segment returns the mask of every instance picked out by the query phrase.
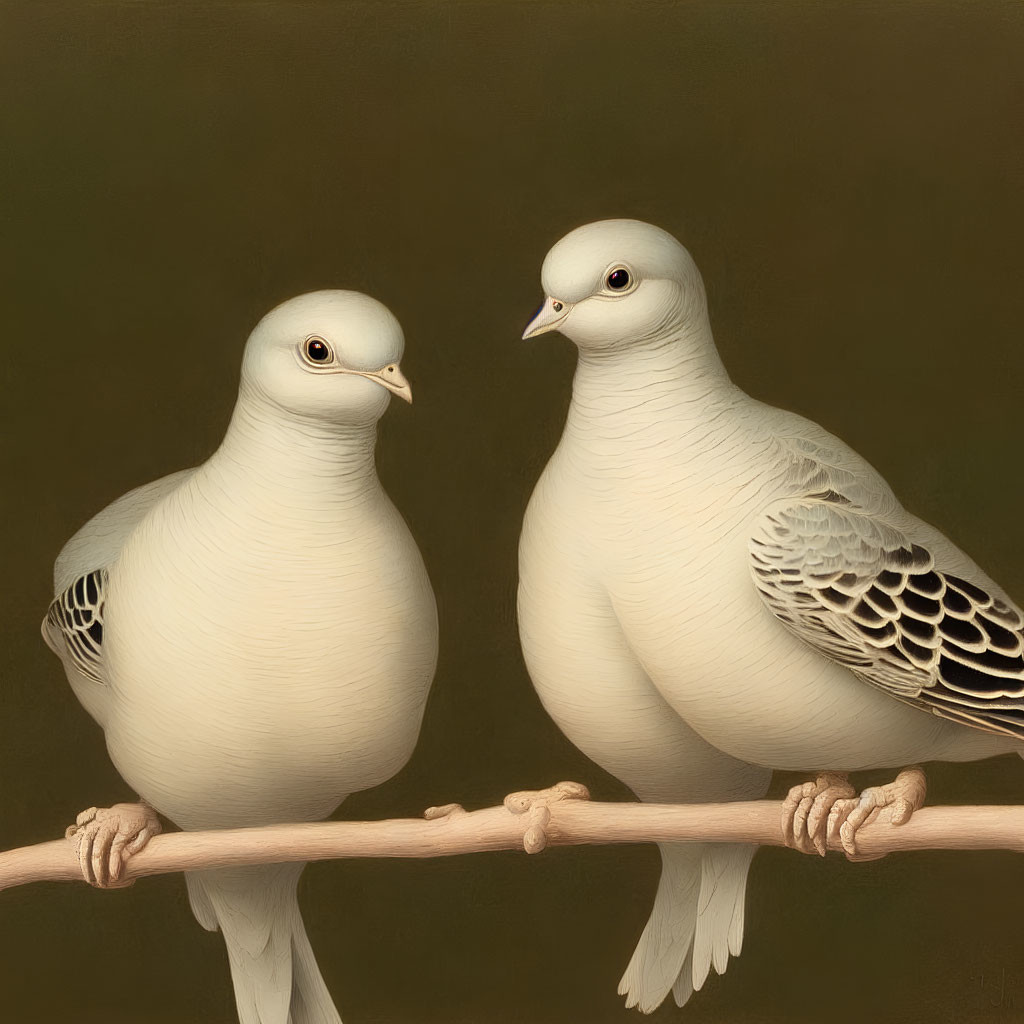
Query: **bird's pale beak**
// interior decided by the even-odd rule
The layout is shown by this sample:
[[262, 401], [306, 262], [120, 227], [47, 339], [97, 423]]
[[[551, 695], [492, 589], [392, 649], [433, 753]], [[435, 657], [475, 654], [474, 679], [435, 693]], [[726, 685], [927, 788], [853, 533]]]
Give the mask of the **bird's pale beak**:
[[413, 399], [410, 385], [397, 364], [390, 364], [378, 371], [370, 372], [346, 369], [342, 371], [356, 375], [362, 376], [379, 384], [388, 390], [411, 404]]
[[522, 336], [523, 340], [529, 339], [557, 328], [560, 323], [567, 317], [572, 308], [572, 305], [553, 298], [547, 297], [537, 313], [527, 326]]
[[368, 375], [373, 379], [379, 381], [385, 388], [404, 400], [411, 404], [413, 400], [411, 387], [408, 381], [404, 376], [397, 364], [389, 364], [377, 373]]

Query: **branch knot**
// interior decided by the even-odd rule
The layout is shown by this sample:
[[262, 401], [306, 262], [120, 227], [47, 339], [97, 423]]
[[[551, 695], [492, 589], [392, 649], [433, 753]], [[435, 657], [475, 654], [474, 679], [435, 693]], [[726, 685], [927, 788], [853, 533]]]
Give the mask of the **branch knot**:
[[541, 852], [548, 844], [547, 830], [552, 818], [551, 805], [568, 800], [577, 800], [586, 801], [590, 799], [589, 791], [584, 785], [573, 782], [562, 782], [541, 791], [521, 791], [508, 795], [504, 801], [504, 805], [511, 814], [526, 816], [526, 826], [523, 836], [523, 849], [530, 854]]

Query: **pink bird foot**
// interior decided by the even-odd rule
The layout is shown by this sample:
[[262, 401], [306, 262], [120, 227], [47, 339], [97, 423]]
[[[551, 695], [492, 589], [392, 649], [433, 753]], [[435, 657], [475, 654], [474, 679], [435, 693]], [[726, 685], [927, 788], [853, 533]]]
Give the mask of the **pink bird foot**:
[[123, 803], [107, 808], [90, 808], [78, 814], [75, 824], [67, 828], [65, 835], [76, 846], [84, 880], [95, 887], [105, 889], [129, 887], [135, 880], [123, 880], [124, 866], [128, 859], [142, 850], [153, 836], [161, 833], [162, 827], [154, 810], [144, 803], [131, 804]]

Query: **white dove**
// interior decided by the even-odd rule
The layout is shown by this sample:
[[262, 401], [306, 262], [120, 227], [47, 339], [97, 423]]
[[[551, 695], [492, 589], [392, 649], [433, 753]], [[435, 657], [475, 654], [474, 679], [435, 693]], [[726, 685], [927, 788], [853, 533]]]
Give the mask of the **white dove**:
[[[101, 886], [119, 884], [124, 861], [160, 829], [152, 807], [185, 829], [227, 828], [326, 818], [349, 794], [385, 782], [405, 764], [415, 745], [438, 650], [434, 597], [419, 550], [376, 476], [374, 457], [377, 423], [394, 394], [411, 401], [411, 391], [398, 366], [405, 342], [398, 320], [377, 300], [349, 291], [321, 291], [284, 302], [258, 323], [245, 348], [238, 401], [224, 440], [208, 462], [129, 492], [97, 515], [70, 540], [55, 562], [55, 599], [43, 623], [44, 638], [62, 660], [74, 692], [105, 731], [108, 751], [119, 772], [146, 803], [82, 813], [75, 833], [86, 878]], [[340, 1020], [310, 949], [295, 897], [303, 863], [187, 874], [191, 907], [203, 927], [224, 932], [241, 1024], [334, 1024]]]
[[[547, 298], [523, 337], [558, 329], [578, 346], [579, 355], [565, 431], [532, 496], [522, 529], [518, 607], [522, 648], [532, 680], [546, 709], [571, 741], [646, 802], [705, 802], [761, 798], [773, 769], [822, 772], [815, 782], [793, 788], [785, 804], [783, 825], [793, 847], [824, 853], [826, 835], [839, 836], [849, 855], [856, 856], [856, 828], [879, 813], [899, 824], [924, 800], [924, 777], [916, 767], [857, 799], [845, 772], [929, 760], [966, 761], [1024, 749], [1024, 665], [1021, 611], [987, 575], [943, 535], [904, 510], [878, 472], [837, 438], [800, 416], [761, 404], [731, 383], [713, 343], [701, 277], [688, 252], [668, 233], [640, 221], [610, 220], [583, 226], [557, 242], [544, 261], [542, 279]], [[679, 1006], [742, 947], [746, 874], [755, 848], [715, 844], [661, 845], [663, 868], [652, 914], [618, 989], [630, 1005], [652, 1012], [672, 990]]]

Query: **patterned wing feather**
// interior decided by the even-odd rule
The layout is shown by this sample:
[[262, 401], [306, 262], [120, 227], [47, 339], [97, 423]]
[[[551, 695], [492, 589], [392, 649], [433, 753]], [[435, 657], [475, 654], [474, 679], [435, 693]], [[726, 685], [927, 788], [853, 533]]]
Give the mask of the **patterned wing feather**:
[[102, 682], [102, 656], [104, 596], [107, 579], [107, 570], [99, 569], [80, 576], [51, 602], [45, 619], [52, 641], [62, 639], [65, 651], [78, 670], [91, 679]]
[[945, 571], [926, 548], [909, 540], [901, 531], [837, 493], [829, 491], [778, 504], [764, 513], [750, 541], [750, 564], [757, 589], [772, 612], [797, 635], [868, 682], [905, 701], [955, 721], [993, 732], [1024, 739], [1024, 613], [999, 591]]

